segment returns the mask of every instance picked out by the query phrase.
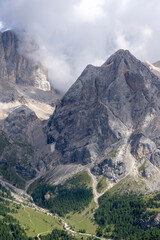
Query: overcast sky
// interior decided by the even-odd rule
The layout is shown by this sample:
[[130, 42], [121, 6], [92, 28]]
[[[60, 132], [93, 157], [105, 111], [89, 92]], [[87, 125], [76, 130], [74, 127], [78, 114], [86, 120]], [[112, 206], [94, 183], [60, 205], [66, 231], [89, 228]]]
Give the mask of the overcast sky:
[[143, 61], [148, 59], [151, 63], [160, 59], [160, 0], [0, 0], [0, 28], [7, 28], [25, 31], [25, 45], [27, 49], [31, 46], [30, 41], [34, 40], [39, 44], [40, 48], [33, 55], [35, 59], [40, 59], [45, 66], [49, 69], [49, 76], [53, 86], [62, 91], [66, 91], [74, 81], [75, 81], [87, 64], [100, 65], [113, 53], [120, 48], [129, 49], [135, 56]]

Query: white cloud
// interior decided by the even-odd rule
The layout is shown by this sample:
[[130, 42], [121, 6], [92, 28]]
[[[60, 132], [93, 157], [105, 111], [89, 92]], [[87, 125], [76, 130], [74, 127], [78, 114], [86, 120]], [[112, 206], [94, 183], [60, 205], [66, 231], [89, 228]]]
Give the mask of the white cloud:
[[126, 38], [124, 34], [118, 33], [116, 39], [116, 43], [117, 49], [129, 49], [130, 47], [130, 45]]
[[123, 48], [128, 49], [139, 58], [143, 60], [149, 59], [152, 63], [160, 58], [160, 46], [159, 42], [160, 36], [160, 13], [159, 15], [160, 4], [159, 0], [148, 1], [144, 0], [64, 0], [0, 0], [0, 21], [8, 28], [12, 28], [20, 30], [25, 30], [24, 34], [25, 40], [25, 52], [31, 46], [30, 41], [34, 40], [38, 43], [40, 47], [38, 51], [34, 52], [34, 58], [42, 61], [43, 64], [49, 68], [49, 76], [51, 81], [56, 88], [65, 91], [76, 79], [87, 64], [100, 64], [107, 59], [109, 55], [113, 53], [119, 48]]
[[3, 28], [3, 22], [0, 21], [0, 32]]
[[78, 17], [80, 21], [93, 22], [104, 17], [105, 17], [105, 13], [103, 9], [103, 8], [105, 4], [105, 0], [81, 0], [78, 4], [74, 6], [75, 16], [77, 16]]

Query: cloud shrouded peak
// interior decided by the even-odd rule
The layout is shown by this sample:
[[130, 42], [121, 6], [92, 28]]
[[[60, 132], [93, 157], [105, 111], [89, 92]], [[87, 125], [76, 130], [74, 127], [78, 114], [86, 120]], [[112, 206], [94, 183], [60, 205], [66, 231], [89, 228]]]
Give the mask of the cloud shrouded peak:
[[152, 1], [124, 0], [67, 0], [15, 0], [2, 0], [0, 3], [0, 29], [8, 28], [18, 31], [23, 31], [26, 53], [34, 40], [40, 46], [32, 55], [36, 60], [40, 60], [49, 70], [49, 77], [54, 87], [62, 91], [66, 91], [75, 80], [87, 64], [101, 65], [113, 52], [120, 48], [128, 49], [138, 58], [142, 60], [149, 59], [151, 62], [160, 59], [160, 50], [159, 42], [160, 34], [159, 30], [160, 26], [160, 14], [159, 16], [160, 2], [157, 0]]

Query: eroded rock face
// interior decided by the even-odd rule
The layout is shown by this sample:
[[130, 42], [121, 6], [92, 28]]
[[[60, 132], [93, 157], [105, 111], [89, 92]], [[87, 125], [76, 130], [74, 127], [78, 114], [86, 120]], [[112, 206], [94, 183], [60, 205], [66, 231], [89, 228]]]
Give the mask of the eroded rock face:
[[20, 41], [17, 37], [16, 34], [11, 31], [5, 31], [7, 32], [0, 33], [0, 66], [1, 64], [0, 71], [0, 79], [2, 79], [10, 82], [19, 84], [24, 85], [31, 85], [43, 90], [48, 91], [51, 89], [50, 84], [47, 79], [47, 72], [40, 63], [35, 64], [32, 60], [26, 57], [25, 57], [21, 54], [19, 49]]
[[133, 155], [137, 160], [139, 159], [146, 158], [150, 159], [151, 155], [156, 149], [156, 145], [153, 141], [146, 137], [141, 133], [137, 134], [134, 134], [132, 135], [130, 140], [131, 146], [131, 152]]
[[47, 153], [46, 136], [43, 131], [43, 122], [40, 121], [35, 114], [35, 113], [25, 106], [21, 106], [16, 109], [11, 113], [9, 115], [1, 124], [0, 136], [1, 140], [4, 145], [3, 148], [1, 145], [0, 160], [0, 164], [4, 163], [8, 168], [12, 168], [13, 171], [22, 177], [23, 181], [25, 180], [29, 180], [35, 177], [40, 170], [41, 172], [41, 167], [44, 167], [44, 164], [42, 160]]
[[126, 170], [125, 169], [126, 166], [125, 165], [123, 162], [120, 162], [114, 163], [111, 158], [107, 159], [106, 159], [102, 161], [102, 162], [95, 166], [94, 167], [92, 170], [92, 173], [96, 175], [102, 175], [111, 180], [115, 182], [119, 179], [123, 178], [125, 175]]
[[[65, 95], [57, 106], [55, 111], [48, 123], [47, 132], [48, 144], [54, 144], [55, 148], [52, 157], [58, 156], [58, 160], [62, 163], [73, 163], [90, 164], [95, 165], [92, 170], [96, 174], [102, 174], [108, 178], [116, 181], [124, 177], [128, 174], [132, 172], [133, 165], [137, 168], [139, 161], [145, 158], [158, 166], [160, 161], [158, 153], [154, 154], [159, 145], [160, 127], [159, 123], [160, 109], [160, 80], [157, 76], [153, 74], [147, 66], [135, 58], [129, 51], [120, 50], [113, 55], [100, 67], [95, 67], [91, 65], [87, 66], [78, 79]], [[115, 147], [124, 149], [112, 158], [102, 161], [109, 151], [117, 148]], [[123, 156], [127, 153], [129, 157], [127, 161], [132, 163], [127, 166], [126, 161]], [[131, 155], [127, 152], [130, 151]]]
[[[10, 137], [18, 141], [25, 141], [25, 138], [27, 141], [27, 136], [28, 128], [30, 128], [34, 125], [32, 124], [36, 124], [36, 121], [38, 121], [38, 119], [35, 114], [35, 113], [25, 106], [21, 106], [23, 107], [19, 107], [12, 112], [5, 120], [4, 122], [4, 126], [5, 132], [7, 132]], [[28, 123], [30, 123], [30, 127], [29, 125]], [[26, 135], [26, 137], [23, 136]]]

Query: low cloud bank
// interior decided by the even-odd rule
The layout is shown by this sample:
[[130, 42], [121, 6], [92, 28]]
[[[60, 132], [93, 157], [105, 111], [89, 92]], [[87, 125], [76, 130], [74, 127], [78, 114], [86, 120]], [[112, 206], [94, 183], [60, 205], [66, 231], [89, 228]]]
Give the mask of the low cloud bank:
[[[121, 48], [128, 49], [138, 58], [152, 62], [160, 59], [160, 46], [159, 42], [160, 36], [160, 13], [159, 15], [160, 3], [158, 0], [151, 1], [125, 0], [57, 0], [2, 0], [0, 3], [0, 29], [13, 29], [18, 32], [23, 30], [23, 35], [25, 42], [25, 53], [29, 52], [35, 60], [41, 61], [43, 65], [49, 69], [49, 78], [53, 86], [63, 92], [67, 90], [80, 74], [87, 64], [100, 65], [107, 59], [110, 54]], [[34, 51], [29, 51], [34, 41], [40, 46]]]

